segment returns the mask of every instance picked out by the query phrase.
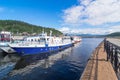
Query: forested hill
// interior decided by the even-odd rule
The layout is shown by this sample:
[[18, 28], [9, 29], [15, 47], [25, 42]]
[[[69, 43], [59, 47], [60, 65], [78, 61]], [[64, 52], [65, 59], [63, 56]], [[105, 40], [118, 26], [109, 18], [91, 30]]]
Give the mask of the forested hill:
[[108, 37], [120, 37], [120, 32], [116, 32], [106, 35]]
[[55, 35], [59, 35], [63, 34], [59, 31], [53, 28], [48, 28], [40, 26], [33, 25], [25, 22], [13, 20], [0, 20], [0, 31], [4, 30], [5, 31], [9, 31], [14, 33], [14, 34], [18, 32], [21, 33], [26, 32], [30, 34], [33, 33], [41, 33], [42, 31], [43, 30], [49, 34], [51, 29], [54, 36]]

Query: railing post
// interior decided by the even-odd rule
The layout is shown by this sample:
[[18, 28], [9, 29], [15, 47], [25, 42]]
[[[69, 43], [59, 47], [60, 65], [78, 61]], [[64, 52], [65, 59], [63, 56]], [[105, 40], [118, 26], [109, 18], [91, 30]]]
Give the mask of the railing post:
[[106, 45], [107, 42], [105, 37], [104, 42], [104, 52], [106, 51], [106, 47], [107, 43]]
[[118, 57], [117, 48], [115, 48], [115, 52], [114, 59], [114, 64], [115, 70], [117, 73], [118, 65]]
[[114, 58], [113, 53], [114, 53], [113, 49], [113, 45], [111, 43], [111, 62], [113, 65], [113, 60]]
[[119, 62], [120, 56], [120, 46], [114, 44], [106, 40], [104, 40], [104, 51], [106, 51], [107, 55], [107, 61], [109, 61], [110, 59], [111, 64], [112, 64], [115, 71], [118, 76], [120, 73], [120, 60]]
[[110, 58], [110, 44], [107, 40], [106, 50], [107, 54], [107, 62]]

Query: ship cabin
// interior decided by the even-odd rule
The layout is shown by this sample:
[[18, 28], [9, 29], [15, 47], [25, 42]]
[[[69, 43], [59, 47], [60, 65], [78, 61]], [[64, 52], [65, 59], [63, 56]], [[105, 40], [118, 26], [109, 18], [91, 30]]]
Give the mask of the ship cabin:
[[10, 42], [11, 40], [11, 33], [7, 31], [1, 31], [0, 34], [0, 42]]

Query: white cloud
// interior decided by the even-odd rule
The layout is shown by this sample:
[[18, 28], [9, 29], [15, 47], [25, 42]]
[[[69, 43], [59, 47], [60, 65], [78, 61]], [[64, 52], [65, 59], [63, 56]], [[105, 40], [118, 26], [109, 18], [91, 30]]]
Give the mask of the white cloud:
[[82, 5], [87, 6], [91, 3], [92, 0], [79, 0], [79, 1]]
[[107, 34], [115, 32], [119, 32], [120, 30], [120, 26], [110, 26], [108, 29], [104, 28], [92, 28], [80, 29], [76, 28], [78, 29], [67, 28], [69, 27], [64, 27], [60, 29], [59, 30], [64, 33], [72, 33], [85, 34]]
[[4, 8], [2, 7], [0, 7], [0, 12], [3, 12], [4, 10]]
[[64, 11], [63, 19], [65, 24], [78, 24], [78, 25], [83, 23], [87, 23], [93, 25], [93, 26], [96, 25], [101, 25], [107, 23], [109, 23], [120, 22], [120, 0], [97, 0], [91, 1], [93, 0], [80, 0], [80, 2], [79, 0], [80, 4], [76, 6], [73, 6], [65, 10]]
[[76, 24], [77, 23], [80, 16], [82, 16], [82, 13], [81, 13], [83, 9], [83, 7], [81, 6], [74, 6], [66, 10], [64, 10], [64, 16], [63, 16], [65, 23], [71, 23]]
[[60, 27], [60, 31], [62, 31], [64, 33], [69, 33], [70, 32], [70, 28], [66, 27], [62, 27], [61, 29]]

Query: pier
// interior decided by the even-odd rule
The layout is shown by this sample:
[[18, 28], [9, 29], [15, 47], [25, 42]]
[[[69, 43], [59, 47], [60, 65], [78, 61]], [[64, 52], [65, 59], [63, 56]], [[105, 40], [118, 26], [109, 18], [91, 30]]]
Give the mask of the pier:
[[85, 69], [80, 79], [81, 80], [119, 80], [120, 78], [120, 39], [106, 39], [100, 43], [93, 52], [93, 53], [89, 59]]

